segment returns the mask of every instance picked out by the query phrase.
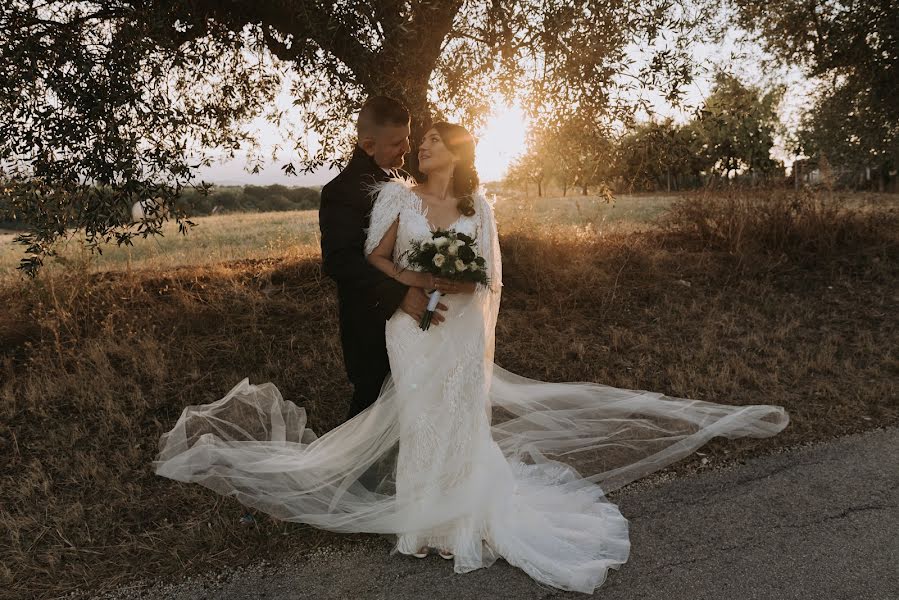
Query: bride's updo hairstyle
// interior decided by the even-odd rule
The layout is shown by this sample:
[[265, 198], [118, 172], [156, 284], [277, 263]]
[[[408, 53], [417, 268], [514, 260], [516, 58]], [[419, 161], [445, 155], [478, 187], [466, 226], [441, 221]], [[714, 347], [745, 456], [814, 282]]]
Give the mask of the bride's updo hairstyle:
[[453, 171], [453, 193], [459, 198], [458, 209], [464, 216], [471, 216], [475, 214], [473, 193], [478, 187], [480, 182], [475, 166], [475, 142], [473, 136], [462, 126], [445, 122], [437, 122], [432, 125], [437, 131], [443, 143], [458, 160]]

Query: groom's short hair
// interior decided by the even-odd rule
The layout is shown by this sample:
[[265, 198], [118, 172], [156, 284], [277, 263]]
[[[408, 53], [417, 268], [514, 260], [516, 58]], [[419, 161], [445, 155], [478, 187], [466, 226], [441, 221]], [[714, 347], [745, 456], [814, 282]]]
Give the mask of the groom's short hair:
[[379, 96], [368, 97], [361, 109], [357, 119], [357, 134], [361, 137], [365, 135], [371, 135], [376, 127], [387, 125], [407, 125], [410, 121], [410, 113], [403, 103], [396, 99], [386, 96]]

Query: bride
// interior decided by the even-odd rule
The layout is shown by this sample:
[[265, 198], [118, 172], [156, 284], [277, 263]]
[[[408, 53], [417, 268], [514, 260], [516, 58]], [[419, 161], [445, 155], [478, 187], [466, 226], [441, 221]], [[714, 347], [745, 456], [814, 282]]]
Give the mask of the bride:
[[[307, 427], [305, 410], [282, 397], [273, 383], [250, 384], [246, 378], [216, 403], [187, 407], [173, 429], [162, 436], [155, 473], [180, 481], [198, 483], [282, 520], [300, 522], [339, 532], [370, 532], [396, 535], [395, 552], [423, 557], [432, 550], [452, 561], [458, 574], [485, 567], [501, 558], [527, 572], [534, 579], [561, 589], [591, 593], [630, 556], [628, 521], [605, 494], [687, 456], [713, 437], [769, 437], [786, 427], [790, 418], [782, 407], [767, 405], [734, 406], [664, 396], [660, 393], [615, 388], [595, 383], [548, 383], [517, 376], [492, 363], [502, 280], [500, 251], [492, 207], [478, 186], [472, 135], [458, 125], [437, 122], [425, 135], [419, 151], [419, 165], [428, 180], [420, 186], [399, 179], [378, 184], [364, 251], [373, 265], [408, 285], [441, 289], [448, 309], [441, 325], [422, 331], [416, 319], [399, 309], [386, 323], [386, 339], [391, 371], [376, 402], [347, 422], [319, 437]], [[439, 228], [471, 235], [487, 265], [487, 285], [439, 280], [410, 268], [405, 252]]]

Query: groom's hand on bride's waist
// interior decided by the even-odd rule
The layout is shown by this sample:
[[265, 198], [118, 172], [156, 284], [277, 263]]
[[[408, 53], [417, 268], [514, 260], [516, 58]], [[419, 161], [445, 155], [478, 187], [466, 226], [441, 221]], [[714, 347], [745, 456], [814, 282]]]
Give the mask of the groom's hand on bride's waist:
[[[427, 293], [424, 289], [415, 287], [410, 287], [400, 305], [401, 309], [419, 322], [420, 322], [427, 308], [429, 297]], [[432, 317], [431, 325], [436, 325], [444, 321], [444, 318], [440, 311], [447, 311], [447, 306], [442, 303], [438, 303], [437, 308]]]

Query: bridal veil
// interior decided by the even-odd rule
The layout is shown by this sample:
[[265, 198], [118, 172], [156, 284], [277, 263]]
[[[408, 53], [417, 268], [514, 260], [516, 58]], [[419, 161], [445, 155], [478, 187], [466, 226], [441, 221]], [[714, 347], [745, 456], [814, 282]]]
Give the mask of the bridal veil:
[[[197, 483], [282, 520], [306, 523], [332, 531], [395, 534], [428, 529], [479, 511], [498, 502], [496, 492], [501, 486], [489, 464], [468, 464], [470, 476], [459, 482], [443, 482], [410, 501], [397, 494], [395, 466], [400, 438], [396, 384], [388, 377], [376, 402], [354, 418], [320, 436], [308, 428], [305, 409], [284, 398], [273, 383], [252, 384], [245, 378], [214, 403], [186, 407], [172, 430], [162, 436], [154, 466], [156, 474], [180, 481]], [[740, 406], [671, 397], [657, 392], [617, 388], [590, 382], [545, 383], [511, 373], [494, 364], [495, 332], [502, 286], [502, 265], [494, 212], [483, 193], [475, 195], [480, 235], [477, 247], [486, 260], [490, 286], [479, 286], [470, 303], [480, 313], [485, 343], [482, 360], [487, 383], [484, 407], [491, 419], [485, 422], [504, 459], [518, 470], [537, 470], [593, 505], [605, 494], [688, 456], [712, 438], [769, 437], [787, 426], [789, 418], [783, 407], [757, 404]], [[393, 220], [373, 215], [369, 238], [379, 240]], [[619, 544], [618, 555], [626, 557], [626, 531], [607, 531], [610, 544]], [[563, 582], [560, 587], [590, 591], [597, 581]], [[486, 556], [474, 568], [488, 564], [497, 557]]]

